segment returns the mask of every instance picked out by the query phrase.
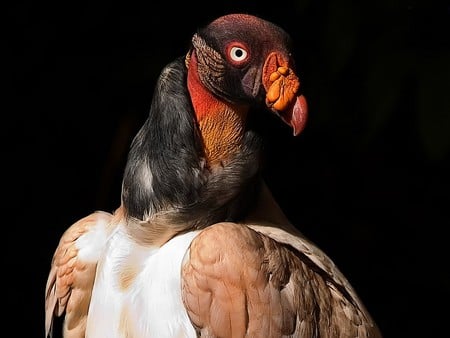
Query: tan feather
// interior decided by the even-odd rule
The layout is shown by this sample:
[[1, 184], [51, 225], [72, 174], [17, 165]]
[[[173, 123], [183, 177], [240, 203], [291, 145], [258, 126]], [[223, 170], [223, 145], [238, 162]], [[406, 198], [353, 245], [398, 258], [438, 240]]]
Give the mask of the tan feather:
[[188, 313], [199, 332], [201, 337], [381, 337], [381, 333], [358, 297], [355, 291], [327, 255], [295, 229], [287, 220], [273, 199], [268, 189], [264, 187], [260, 198], [260, 202], [246, 224], [228, 223], [218, 223], [202, 231], [193, 242], [183, 268], [183, 297]]
[[51, 267], [46, 286], [45, 301], [45, 333], [47, 338], [53, 336], [53, 321], [55, 316], [59, 317], [65, 314], [64, 325], [64, 337], [68, 338], [77, 337], [84, 337], [89, 304], [95, 276], [96, 264], [96, 260], [83, 260], [79, 255], [79, 248], [76, 243], [82, 236], [93, 232], [96, 227], [104, 226], [107, 231], [112, 225], [111, 221], [112, 215], [108, 213], [99, 211], [91, 214], [81, 219], [69, 227], [62, 236], [53, 256]]

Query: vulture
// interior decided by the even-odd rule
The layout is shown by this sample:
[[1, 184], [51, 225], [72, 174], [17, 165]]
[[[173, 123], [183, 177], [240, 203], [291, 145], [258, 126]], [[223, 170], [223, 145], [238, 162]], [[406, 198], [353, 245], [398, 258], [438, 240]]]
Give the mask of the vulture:
[[283, 28], [260, 17], [248, 14], [227, 14], [209, 22], [194, 33], [185, 54], [175, 59], [163, 68], [155, 86], [147, 118], [131, 143], [123, 173], [120, 204], [113, 212], [95, 211], [69, 226], [62, 235], [52, 258], [45, 291], [45, 337], [53, 337], [57, 320], [64, 338], [264, 337], [381, 337], [380, 330], [354, 289], [328, 256], [290, 222], [273, 197], [262, 176], [263, 143], [252, 122], [263, 114], [272, 114], [295, 135], [301, 134], [307, 120], [307, 103], [301, 91], [293, 56], [291, 38]]

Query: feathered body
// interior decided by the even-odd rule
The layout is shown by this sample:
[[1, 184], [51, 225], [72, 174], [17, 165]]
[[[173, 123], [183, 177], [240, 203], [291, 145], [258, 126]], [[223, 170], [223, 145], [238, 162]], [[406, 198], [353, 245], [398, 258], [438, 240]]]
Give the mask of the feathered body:
[[114, 338], [185, 337], [381, 337], [378, 329], [349, 283], [324, 253], [301, 234], [287, 219], [274, 200], [261, 177], [261, 139], [247, 124], [249, 114], [262, 114], [261, 108], [271, 111], [292, 127], [295, 135], [301, 132], [306, 120], [306, 102], [299, 90], [300, 85], [291, 56], [289, 36], [279, 27], [254, 16], [237, 14], [218, 18], [193, 36], [191, 48], [185, 57], [177, 59], [163, 69], [156, 86], [148, 118], [132, 143], [123, 179], [121, 205], [114, 213], [96, 212], [75, 223], [64, 233], [54, 255], [46, 290], [46, 336], [51, 336], [54, 316], [64, 316], [64, 337]]

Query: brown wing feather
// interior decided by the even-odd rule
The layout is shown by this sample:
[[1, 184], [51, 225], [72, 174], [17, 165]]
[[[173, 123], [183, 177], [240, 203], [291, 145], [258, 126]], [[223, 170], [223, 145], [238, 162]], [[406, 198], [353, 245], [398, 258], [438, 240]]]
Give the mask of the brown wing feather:
[[[287, 302], [282, 302], [283, 292], [277, 292], [269, 281], [271, 272], [277, 273], [282, 271], [272, 271], [272, 263], [266, 253], [265, 244], [265, 238], [249, 228], [232, 223], [218, 223], [208, 228], [198, 235], [191, 245], [190, 256], [183, 268], [183, 295], [188, 313], [194, 324], [204, 337], [258, 337], [262, 336], [271, 337], [281, 336], [281, 332], [288, 332], [295, 320], [294, 313]], [[287, 282], [282, 276], [277, 276], [276, 284]]]
[[[230, 223], [218, 223], [208, 228], [198, 235], [191, 245], [189, 256], [183, 268], [183, 298], [189, 315], [202, 337], [381, 337], [376, 326], [360, 303], [355, 293], [335, 267], [330, 267], [331, 275], [314, 263], [310, 257], [312, 252], [321, 252], [316, 248], [306, 253], [289, 244], [281, 243], [266, 235], [261, 229], [255, 230], [242, 224]], [[324, 265], [332, 264], [322, 254], [318, 259]], [[291, 236], [278, 228], [280, 234]], [[312, 243], [307, 243], [307, 247], [311, 248]], [[301, 238], [295, 241], [303, 242]]]
[[[276, 244], [293, 253], [301, 263], [301, 269], [292, 273], [292, 283], [287, 286], [293, 289], [294, 299], [297, 300], [296, 307], [312, 302], [319, 313], [313, 326], [319, 328], [319, 337], [381, 337], [381, 333], [357, 294], [345, 277], [326, 254], [311, 242], [301, 235], [294, 236], [281, 229], [267, 225], [249, 225], [248, 226], [259, 233], [272, 239]], [[314, 296], [305, 297], [302, 293]]]
[[329, 257], [291, 225], [273, 198], [268, 188], [263, 184], [256, 208], [248, 217], [245, 224], [221, 223], [214, 225], [200, 233], [193, 242], [183, 268], [183, 297], [190, 317], [202, 337], [381, 337], [379, 330], [354, 290]]
[[81, 238], [93, 233], [97, 230], [104, 231], [104, 235], [111, 227], [112, 214], [104, 212], [94, 212], [70, 226], [62, 236], [53, 257], [45, 291], [45, 325], [46, 337], [52, 337], [53, 321], [55, 316], [62, 316], [65, 312], [64, 327], [65, 337], [84, 337], [86, 321], [97, 262], [94, 255], [80, 257], [80, 248], [94, 252], [104, 245], [101, 240], [96, 240], [96, 236], [91, 240], [82, 244], [79, 242]]

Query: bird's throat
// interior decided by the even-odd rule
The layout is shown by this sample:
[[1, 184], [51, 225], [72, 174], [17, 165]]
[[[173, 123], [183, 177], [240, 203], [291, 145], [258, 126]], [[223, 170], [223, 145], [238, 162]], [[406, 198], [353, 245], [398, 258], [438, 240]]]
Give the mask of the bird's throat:
[[225, 101], [212, 94], [208, 89], [204, 87], [199, 78], [194, 62], [191, 62], [188, 72], [188, 88], [205, 148], [205, 153], [209, 164], [213, 165], [217, 163], [224, 162], [240, 148], [245, 131], [245, 124], [247, 115], [249, 108], [247, 105], [235, 105]]

